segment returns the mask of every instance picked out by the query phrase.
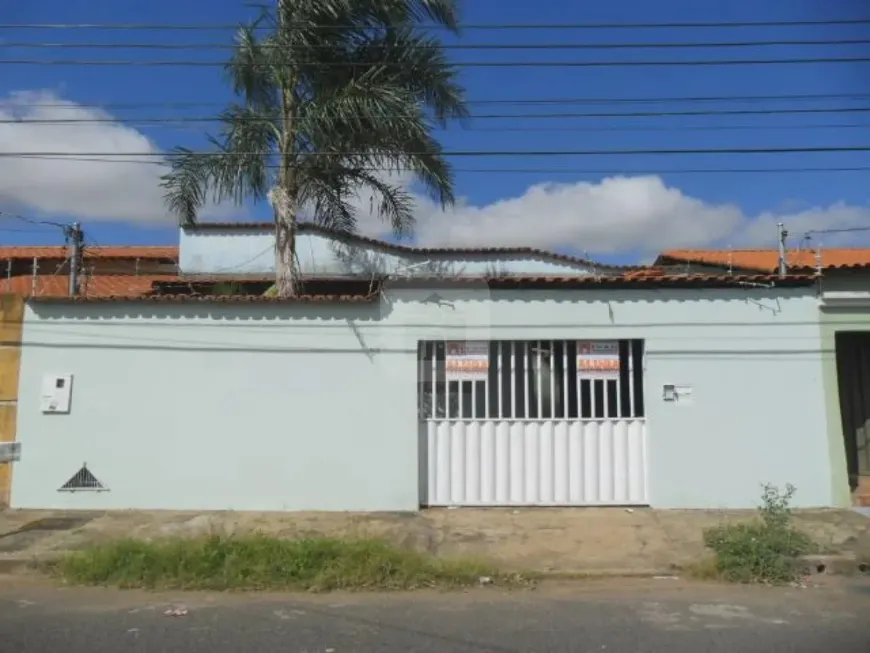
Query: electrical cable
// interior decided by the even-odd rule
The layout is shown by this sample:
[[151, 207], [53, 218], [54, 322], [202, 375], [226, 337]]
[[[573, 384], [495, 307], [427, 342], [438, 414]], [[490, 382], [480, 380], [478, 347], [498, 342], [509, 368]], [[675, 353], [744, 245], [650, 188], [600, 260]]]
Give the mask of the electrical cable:
[[[470, 119], [509, 119], [526, 120], [580, 118], [614, 118], [712, 116], [722, 116], [828, 114], [870, 113], [870, 106], [854, 107], [775, 109], [702, 110], [680, 111], [608, 112], [561, 112], [470, 115]], [[0, 119], [0, 124], [20, 124], [24, 125], [39, 124], [112, 124], [120, 122], [117, 118], [18, 118], [16, 119]], [[220, 116], [180, 116], [151, 118], [137, 117], [124, 117], [123, 122], [128, 124], [201, 123], [225, 122]], [[233, 121], [263, 122], [260, 117], [234, 116]], [[386, 117], [392, 114], [361, 114], [377, 118]]]
[[[837, 173], [870, 171], [870, 166], [855, 166], [833, 167], [822, 167], [755, 168], [684, 168], [632, 169], [617, 168], [607, 169], [555, 168], [528, 167], [522, 168], [455, 168], [454, 172], [468, 173], [527, 174], [559, 174], [630, 175], [669, 174], [711, 174], [724, 173], [729, 174], [800, 173], [817, 173], [830, 172]], [[56, 157], [36, 154], [26, 156], [27, 159], [80, 162], [112, 163], [167, 166], [165, 161], [100, 158], [81, 156]], [[364, 168], [372, 172], [396, 172], [396, 170], [379, 167]], [[268, 165], [269, 169], [278, 169], [279, 165]], [[412, 172], [412, 170], [401, 169], [397, 172]]]
[[[642, 149], [584, 150], [461, 150], [440, 152], [443, 156], [466, 157], [487, 157], [516, 156], [535, 157], [657, 155], [664, 156], [675, 155], [770, 154], [857, 152], [870, 152], [870, 145], [850, 145], [845, 146], [770, 147], [756, 148], [735, 147], [731, 148]], [[171, 157], [173, 152], [41, 152], [0, 152], [1, 158], [37, 156], [63, 157], [68, 156], [118, 157], [128, 156], [139, 157]], [[348, 156], [366, 156], [365, 152], [331, 152], [306, 152], [305, 156], [334, 156], [341, 154]], [[223, 156], [224, 153], [216, 151], [191, 151], [190, 154], [207, 157]], [[267, 156], [277, 154], [273, 152], [237, 152], [236, 155], [257, 156]], [[406, 156], [415, 156], [417, 152], [406, 152]]]
[[[584, 104], [641, 104], [728, 102], [812, 101], [826, 99], [853, 100], [865, 100], [870, 98], [870, 93], [837, 94], [825, 93], [812, 94], [748, 95], [714, 96], [673, 96], [613, 98], [594, 97], [554, 98], [504, 98], [471, 100], [467, 101], [467, 105], [492, 105], [515, 104], [519, 105]], [[175, 108], [190, 108], [224, 106], [223, 102], [213, 101], [124, 102], [82, 103], [69, 101], [70, 102], [26, 102], [27, 108], [57, 108], [78, 110], [82, 108], [113, 109]]]
[[[457, 68], [576, 68], [645, 67], [691, 67], [714, 66], [765, 65], [869, 63], [870, 57], [829, 57], [809, 58], [798, 58], [766, 59], [650, 60], [636, 60], [616, 61], [612, 60], [584, 61], [500, 61], [450, 62]], [[2, 65], [75, 66], [98, 67], [225, 67], [228, 62], [222, 61], [172, 60], [122, 60], [98, 59], [0, 59]], [[408, 64], [402, 63], [372, 61], [352, 63], [340, 62], [295, 62], [299, 65], [327, 68], [338, 68], [352, 66], [382, 65], [387, 67], [404, 66]]]
[[[805, 20], [723, 21], [641, 22], [554, 23], [471, 23], [460, 26], [464, 30], [573, 30], [624, 29], [688, 29], [707, 28], [724, 29], [741, 28], [862, 25], [870, 24], [870, 17], [842, 18]], [[235, 30], [239, 29], [239, 24], [180, 24], [92, 23], [9, 23], [0, 25], [0, 29], [79, 30], [122, 31], [212, 31]], [[416, 25], [421, 28], [448, 29], [440, 25]], [[317, 28], [333, 29], [349, 26], [343, 25], [322, 25]]]
[[[843, 45], [870, 45], [870, 38], [858, 39], [795, 40], [725, 41], [697, 42], [658, 42], [586, 43], [485, 43], [441, 44], [439, 47], [445, 50], [608, 50], [663, 49], [724, 48], [762, 47], [785, 47]], [[176, 50], [233, 50], [236, 46], [231, 43], [82, 43], [58, 42], [29, 42], [3, 42], [4, 48], [88, 49]], [[277, 47], [265, 45], [264, 48]], [[319, 46], [324, 49], [331, 46]]]

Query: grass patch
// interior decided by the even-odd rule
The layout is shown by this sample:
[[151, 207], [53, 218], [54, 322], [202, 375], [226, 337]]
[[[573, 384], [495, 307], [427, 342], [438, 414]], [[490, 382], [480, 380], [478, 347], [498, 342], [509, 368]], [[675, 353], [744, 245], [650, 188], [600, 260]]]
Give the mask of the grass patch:
[[739, 523], [722, 525], [707, 529], [704, 533], [704, 544], [716, 555], [702, 573], [709, 578], [715, 575], [727, 581], [744, 583], [785, 584], [797, 580], [803, 570], [800, 556], [815, 552], [817, 547], [808, 536], [793, 526], [790, 502], [796, 489], [789, 484], [782, 493], [775, 486], [765, 485], [758, 519]]
[[692, 562], [683, 567], [683, 570], [686, 575], [697, 580], [708, 581], [715, 581], [722, 580], [722, 574], [719, 569], [717, 558], [714, 556], [707, 556], [698, 560]]
[[58, 577], [72, 584], [110, 586], [124, 588], [209, 590], [278, 590], [311, 591], [349, 590], [409, 590], [425, 588], [458, 588], [482, 584], [517, 585], [524, 582], [521, 576], [501, 573], [486, 563], [465, 559], [441, 559], [373, 539], [310, 539], [288, 540], [255, 534], [229, 537], [215, 535], [196, 539], [176, 538], [148, 542], [134, 539], [118, 540], [66, 555], [53, 565], [53, 571]]

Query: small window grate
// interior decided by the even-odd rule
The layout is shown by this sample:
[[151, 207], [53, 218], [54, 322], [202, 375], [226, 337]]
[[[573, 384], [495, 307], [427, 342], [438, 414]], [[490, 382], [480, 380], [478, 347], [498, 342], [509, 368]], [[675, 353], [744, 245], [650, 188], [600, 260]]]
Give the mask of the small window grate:
[[97, 479], [87, 467], [86, 462], [80, 470], [61, 487], [58, 491], [108, 491], [102, 482]]

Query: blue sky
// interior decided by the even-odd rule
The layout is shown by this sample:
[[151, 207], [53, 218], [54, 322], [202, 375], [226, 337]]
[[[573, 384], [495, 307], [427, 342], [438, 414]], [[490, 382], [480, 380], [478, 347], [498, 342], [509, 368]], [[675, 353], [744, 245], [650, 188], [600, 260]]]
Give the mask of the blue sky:
[[[645, 174], [668, 169], [822, 167], [870, 167], [870, 152], [750, 155], [486, 157], [455, 160], [462, 206], [444, 216], [422, 202], [420, 242], [448, 244], [527, 244], [561, 250], [584, 251], [609, 260], [641, 258], [668, 246], [772, 246], [775, 221], [782, 219], [797, 236], [810, 229], [870, 227], [866, 172], [687, 174]], [[177, 144], [202, 147], [204, 125], [146, 125], [136, 119], [209, 115], [228, 98], [219, 67], [114, 67], [5, 64], [0, 82], [0, 111], [16, 117], [55, 116], [59, 108], [78, 116], [103, 111], [119, 123], [85, 126], [0, 124], [0, 151], [73, 151], [165, 149]], [[516, 67], [463, 69], [462, 78], [472, 102], [525, 99], [624, 99], [714, 96], [834, 95], [814, 100], [566, 104], [542, 106], [473, 104], [474, 113], [611, 112], [870, 107], [870, 98], [841, 97], [870, 92], [870, 63], [802, 65], [568, 68]], [[870, 144], [870, 116], [860, 113], [805, 115], [531, 119], [478, 119], [467, 130], [452, 128], [440, 136], [447, 150], [571, 150], [850, 146]], [[0, 159], [0, 209], [38, 218], [81, 219], [93, 243], [172, 244], [178, 234], [161, 209], [153, 167], [131, 164], [37, 161], [23, 162]], [[560, 0], [465, 0], [465, 23], [536, 23], [798, 21], [860, 17], [853, 1], [764, 0], [718, 3], [683, 0], [587, 2]], [[208, 3], [161, 0], [34, 0], [6, 4], [2, 21], [8, 23], [234, 24], [254, 14], [241, 0], [212, 0]], [[870, 39], [870, 25], [728, 29], [469, 30], [449, 43], [586, 43]], [[183, 32], [20, 29], [2, 30], [1, 59], [217, 59], [222, 51], [66, 49], [11, 47], [8, 43], [230, 43], [231, 32]], [[866, 44], [645, 51], [450, 51], [457, 61], [504, 61], [868, 57]], [[0, 243], [58, 243], [56, 230], [0, 220]], [[117, 103], [167, 103], [200, 102], [207, 106], [116, 107]], [[530, 168], [544, 171], [500, 174], [470, 171], [481, 168]], [[861, 235], [825, 238], [825, 245], [861, 242]], [[620, 176], [582, 171], [622, 171]], [[364, 221], [364, 230], [379, 231]]]

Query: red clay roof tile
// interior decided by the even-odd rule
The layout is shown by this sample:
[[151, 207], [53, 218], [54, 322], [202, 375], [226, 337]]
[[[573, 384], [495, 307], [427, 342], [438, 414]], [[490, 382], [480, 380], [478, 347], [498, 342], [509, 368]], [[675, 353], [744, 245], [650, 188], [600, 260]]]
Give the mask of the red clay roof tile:
[[[168, 259], [177, 260], [179, 250], [177, 246], [101, 246], [97, 247], [86, 247], [83, 254], [85, 259], [107, 258], [112, 259]], [[2, 246], [0, 250], [0, 260], [18, 259], [47, 258], [65, 258], [69, 255], [67, 248], [63, 246]]]
[[[173, 277], [154, 275], [100, 275], [83, 277], [80, 284], [80, 291], [83, 296], [100, 297], [136, 297], [150, 293], [154, 282]], [[0, 280], [0, 293], [8, 293], [30, 297], [68, 297], [69, 277], [60, 275], [37, 275], [35, 278], [29, 275], [23, 275]]]
[[[680, 263], [711, 265], [771, 273], [778, 269], [778, 252], [773, 249], [715, 250], [685, 250], [667, 250], [661, 253], [657, 260], [656, 265]], [[870, 248], [825, 248], [820, 251], [821, 265], [823, 269], [851, 268], [870, 267]], [[787, 251], [787, 264], [790, 269], [816, 269], [819, 264], [816, 251], [811, 249]]]

